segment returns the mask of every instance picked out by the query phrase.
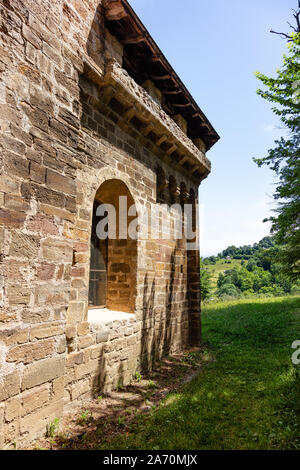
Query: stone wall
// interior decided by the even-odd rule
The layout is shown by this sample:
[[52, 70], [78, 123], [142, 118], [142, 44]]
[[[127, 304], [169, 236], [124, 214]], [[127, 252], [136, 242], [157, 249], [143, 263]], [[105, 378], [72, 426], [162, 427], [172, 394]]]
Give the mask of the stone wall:
[[[109, 296], [111, 307], [121, 309], [126, 303], [135, 314], [127, 319], [95, 325], [88, 321], [88, 294], [91, 223], [93, 203], [98, 190], [104, 181], [116, 179], [125, 183], [137, 207], [150, 207], [157, 202], [157, 165], [161, 166], [167, 176], [197, 193], [198, 184], [179, 168], [158, 157], [136, 135], [136, 130], [123, 129], [102, 110], [100, 89], [95, 80], [85, 75], [84, 62], [87, 58], [104, 77], [105, 62], [114, 59], [121, 62], [122, 46], [105, 30], [99, 0], [22, 0], [4, 0], [0, 6], [1, 25], [0, 62], [0, 202], [0, 448], [22, 447], [35, 437], [45, 432], [47, 426], [54, 418], [62, 416], [63, 410], [102, 391], [109, 391], [120, 383], [127, 384], [137, 370], [150, 370], [158, 358], [188, 346], [191, 324], [195, 332], [199, 330], [199, 288], [198, 251], [186, 254], [184, 242], [139, 239], [130, 250], [137, 270], [131, 278], [137, 281], [126, 291], [119, 290], [116, 298], [112, 283]], [[127, 263], [128, 250], [119, 240], [112, 248], [120, 265]], [[110, 282], [128, 282], [119, 265], [111, 268]], [[162, 218], [169, 210], [167, 204], [162, 210]], [[176, 211], [172, 215], [174, 222], [179, 217]], [[134, 291], [132, 299], [127, 291]]]

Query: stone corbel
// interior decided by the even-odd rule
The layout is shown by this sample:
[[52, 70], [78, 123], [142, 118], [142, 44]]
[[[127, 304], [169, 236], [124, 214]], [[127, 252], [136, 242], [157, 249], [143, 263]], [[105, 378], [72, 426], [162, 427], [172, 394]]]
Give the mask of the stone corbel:
[[[138, 85], [120, 65], [115, 60], [111, 59], [106, 62], [104, 74], [97, 75], [97, 69], [93, 68], [93, 64], [87, 59], [85, 65], [85, 73], [101, 87], [101, 101], [104, 107], [103, 112], [108, 112], [107, 108], [112, 98], [116, 99], [124, 107], [124, 113], [120, 114], [118, 122], [121, 128], [125, 122], [125, 129], [132, 118], [132, 114], [141, 122], [142, 126], [138, 131], [141, 135], [141, 139], [146, 138], [152, 131], [157, 137], [156, 141], [150, 144], [152, 151], [162, 158], [162, 150], [161, 145], [164, 144], [168, 150], [165, 151], [165, 160], [170, 160], [170, 164], [184, 165], [187, 161], [192, 171], [190, 174], [198, 183], [202, 180], [207, 177], [211, 170], [211, 166], [210, 162], [205, 155], [180, 128], [174, 121], [150, 96], [145, 89]], [[171, 158], [174, 152], [182, 156], [178, 162]], [[186, 167], [184, 171], [189, 171]]]
[[122, 0], [104, 0], [103, 2], [103, 6], [105, 10], [105, 19], [108, 21], [117, 21], [127, 16], [127, 13], [122, 2]]

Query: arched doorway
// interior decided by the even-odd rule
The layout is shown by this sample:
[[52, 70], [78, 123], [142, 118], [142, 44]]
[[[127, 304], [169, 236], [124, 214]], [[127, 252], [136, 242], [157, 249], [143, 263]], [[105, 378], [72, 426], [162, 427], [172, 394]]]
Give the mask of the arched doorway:
[[[89, 304], [89, 309], [106, 308], [110, 310], [133, 313], [135, 310], [137, 262], [137, 240], [129, 236], [128, 229], [136, 218], [134, 207], [134, 200], [126, 184], [119, 179], [111, 179], [104, 182], [99, 188], [96, 194], [93, 209], [90, 250]], [[106, 238], [102, 237], [104, 231]]]

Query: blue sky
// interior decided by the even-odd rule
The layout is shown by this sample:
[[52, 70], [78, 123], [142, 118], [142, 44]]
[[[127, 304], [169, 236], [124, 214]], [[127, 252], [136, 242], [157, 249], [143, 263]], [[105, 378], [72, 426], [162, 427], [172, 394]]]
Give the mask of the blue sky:
[[291, 9], [297, 7], [297, 0], [129, 0], [132, 6], [221, 137], [220, 141], [206, 154], [212, 163], [212, 173], [200, 186], [201, 255], [206, 256], [216, 254], [229, 245], [253, 244], [269, 233], [269, 226], [261, 221], [269, 215], [274, 205], [272, 197], [275, 181], [274, 173], [266, 168], [258, 168], [251, 158], [266, 156], [268, 148], [272, 148], [275, 139], [280, 137], [283, 131], [278, 128], [279, 122], [271, 110], [271, 105], [256, 94], [256, 89], [261, 85], [254, 75], [257, 70], [267, 75], [275, 76], [277, 68], [281, 66], [283, 53], [287, 52], [285, 40], [269, 32], [272, 27], [277, 31], [288, 31], [287, 21], [292, 21]]

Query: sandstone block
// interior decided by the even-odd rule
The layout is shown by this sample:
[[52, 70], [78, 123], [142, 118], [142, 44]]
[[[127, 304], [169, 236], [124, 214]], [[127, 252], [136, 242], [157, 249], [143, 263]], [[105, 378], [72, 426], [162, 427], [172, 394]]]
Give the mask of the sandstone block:
[[69, 340], [73, 339], [76, 335], [76, 327], [72, 325], [67, 325], [66, 328], [66, 336], [67, 340]]
[[76, 187], [75, 182], [72, 178], [62, 175], [61, 174], [54, 171], [48, 169], [47, 171], [46, 178], [46, 184], [52, 189], [63, 192], [67, 194], [75, 195], [76, 193]]
[[35, 305], [41, 306], [54, 305], [58, 306], [59, 305], [63, 305], [67, 306], [69, 297], [68, 290], [68, 286], [63, 283], [57, 285], [48, 283], [48, 285], [41, 285], [36, 287], [34, 291], [35, 295]]
[[84, 320], [85, 308], [85, 304], [82, 302], [71, 302], [68, 309], [67, 316], [67, 323], [69, 324], [73, 324], [81, 322]]
[[25, 328], [17, 327], [15, 328], [0, 330], [0, 341], [5, 343], [8, 346], [25, 343], [28, 342], [29, 338], [29, 334], [30, 328]]
[[38, 49], [41, 48], [42, 41], [40, 39], [24, 22], [22, 28], [22, 33], [23, 37], [31, 43], [34, 47]]
[[22, 394], [21, 398], [22, 408], [21, 412], [22, 416], [29, 414], [39, 408], [43, 406], [49, 401], [50, 395], [50, 388], [48, 384], [39, 387], [33, 388], [35, 389], [29, 391]]
[[71, 389], [71, 394], [72, 400], [76, 400], [78, 398], [82, 395], [90, 391], [90, 387], [89, 380], [87, 379], [73, 385]]
[[67, 341], [65, 336], [66, 335], [62, 336], [57, 340], [57, 347], [56, 349], [57, 353], [61, 354], [65, 352], [67, 347]]
[[38, 237], [33, 236], [18, 232], [12, 232], [12, 239], [9, 252], [10, 256], [17, 257], [32, 259], [37, 257], [39, 249], [39, 244], [40, 242]]
[[78, 323], [77, 332], [79, 336], [83, 336], [88, 334], [90, 330], [90, 326], [88, 322], [83, 322], [79, 324]]
[[9, 374], [8, 374], [0, 379], [0, 401], [3, 401], [16, 395], [20, 392], [20, 385], [21, 377], [20, 372], [21, 371], [17, 370], [13, 372]]
[[52, 386], [52, 399], [58, 400], [59, 399], [63, 398], [64, 394], [64, 378], [63, 376], [56, 379], [54, 380]]
[[83, 352], [75, 352], [73, 353], [72, 353], [67, 356], [66, 365], [67, 368], [71, 368], [75, 366], [76, 365], [82, 364], [84, 359]]
[[84, 349], [95, 344], [95, 337], [91, 335], [87, 335], [79, 338], [79, 349]]
[[55, 264], [50, 264], [45, 262], [38, 266], [37, 269], [36, 275], [38, 280], [44, 281], [48, 281], [52, 279], [54, 279], [55, 271], [56, 267]]
[[14, 397], [6, 401], [5, 406], [5, 419], [8, 423], [19, 417], [21, 413], [21, 402], [20, 397]]
[[48, 217], [42, 214], [37, 214], [36, 216], [30, 217], [28, 222], [27, 225], [28, 230], [34, 232], [39, 232], [44, 235], [57, 235], [58, 233], [58, 228], [53, 218]]
[[46, 172], [45, 167], [44, 167], [37, 163], [33, 161], [31, 162], [30, 163], [30, 179], [37, 183], [39, 183], [43, 184], [45, 181], [46, 176]]
[[36, 360], [42, 359], [48, 356], [54, 352], [54, 346], [55, 344], [53, 339], [49, 339], [51, 340], [40, 341], [32, 343], [29, 343], [11, 348], [7, 354], [6, 358], [7, 362], [11, 362], [28, 364]]
[[53, 358], [47, 359], [39, 361], [26, 367], [23, 377], [22, 384], [22, 390], [30, 389], [36, 386], [50, 381], [59, 377], [63, 375], [65, 367], [65, 357], [55, 357]]
[[65, 330], [65, 326], [63, 323], [59, 322], [60, 323], [54, 323], [38, 325], [31, 328], [30, 335], [30, 340], [47, 338], [64, 334]]
[[0, 224], [5, 226], [8, 227], [17, 228], [21, 228], [24, 224], [25, 219], [27, 215], [23, 212], [9, 210], [5, 210], [0, 208]]
[[21, 314], [22, 319], [24, 323], [33, 324], [49, 321], [52, 312], [45, 307], [40, 309], [40, 308], [36, 309], [32, 308], [28, 309], [24, 309]]
[[[14, 153], [9, 155], [5, 164], [5, 167], [8, 172], [9, 173], [17, 167], [19, 162], [18, 176], [26, 177], [29, 172], [29, 163], [26, 159], [20, 158], [25, 155], [26, 151], [26, 147], [24, 143], [8, 135], [6, 135], [3, 140], [3, 144], [6, 149]], [[19, 157], [13, 154], [21, 155]]]
[[58, 400], [58, 401], [51, 403], [32, 413], [28, 415], [21, 419], [20, 424], [20, 430], [21, 434], [29, 433], [30, 435], [34, 435], [39, 434], [46, 431], [47, 427], [55, 418], [59, 418], [62, 416], [63, 406], [63, 400]]
[[90, 349], [90, 358], [92, 359], [96, 359], [100, 358], [103, 354], [103, 345], [98, 345], [91, 348]]
[[56, 261], [63, 262], [63, 261], [70, 262], [72, 261], [72, 248], [69, 243], [63, 241], [51, 239], [50, 238], [43, 241], [42, 246], [42, 254], [45, 259], [52, 261]]
[[95, 374], [96, 373], [100, 373], [100, 365], [98, 360], [93, 360], [86, 363], [79, 365], [75, 367], [75, 374], [76, 380], [79, 380], [87, 375]]
[[13, 306], [22, 305], [28, 305], [30, 301], [30, 291], [28, 288], [18, 287], [9, 286], [7, 290], [7, 298], [8, 296], [9, 305]]

